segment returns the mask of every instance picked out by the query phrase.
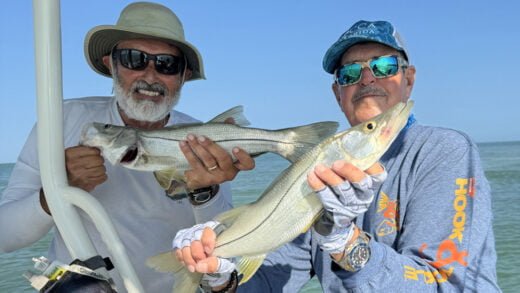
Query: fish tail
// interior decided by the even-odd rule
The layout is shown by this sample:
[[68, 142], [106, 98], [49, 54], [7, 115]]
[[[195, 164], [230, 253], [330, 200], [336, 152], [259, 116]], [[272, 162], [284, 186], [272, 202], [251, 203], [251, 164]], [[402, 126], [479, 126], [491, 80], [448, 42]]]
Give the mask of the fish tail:
[[326, 138], [334, 134], [339, 126], [338, 122], [325, 121], [297, 127], [284, 129], [280, 131], [287, 132], [287, 135], [293, 143], [294, 147], [285, 149], [280, 151], [280, 155], [292, 162], [294, 162], [303, 155]]
[[198, 273], [190, 273], [183, 264], [178, 261], [174, 255], [173, 251], [169, 251], [155, 256], [150, 257], [146, 262], [148, 266], [160, 272], [172, 272], [174, 276], [174, 286], [172, 292], [185, 292], [189, 293], [193, 292], [197, 292], [200, 283], [202, 278], [202, 274]]

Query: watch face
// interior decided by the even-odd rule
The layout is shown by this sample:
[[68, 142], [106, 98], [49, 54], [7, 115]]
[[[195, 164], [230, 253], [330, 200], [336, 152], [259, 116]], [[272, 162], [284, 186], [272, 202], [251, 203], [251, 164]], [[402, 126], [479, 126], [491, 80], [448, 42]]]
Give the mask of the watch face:
[[366, 263], [368, 260], [370, 256], [370, 249], [368, 245], [364, 244], [359, 244], [351, 251], [350, 256], [350, 262], [353, 268], [358, 269], [362, 268]]
[[211, 192], [209, 191], [205, 191], [207, 192], [203, 192], [193, 195], [193, 201], [197, 203], [204, 203], [211, 199]]

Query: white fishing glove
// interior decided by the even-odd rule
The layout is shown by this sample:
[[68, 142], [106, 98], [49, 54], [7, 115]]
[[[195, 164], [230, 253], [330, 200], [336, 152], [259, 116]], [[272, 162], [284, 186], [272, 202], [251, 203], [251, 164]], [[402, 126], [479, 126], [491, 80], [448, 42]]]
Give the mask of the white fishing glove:
[[[172, 242], [173, 249], [181, 249], [191, 245], [193, 241], [200, 241], [204, 230], [207, 227], [211, 228], [218, 234], [217, 230], [220, 223], [216, 221], [209, 221], [202, 224], [198, 224], [190, 228], [180, 230], [176, 235]], [[230, 280], [232, 272], [236, 269], [236, 266], [233, 259], [229, 259], [217, 257], [218, 262], [219, 260], [218, 269], [213, 273], [203, 275], [202, 282], [203, 286], [215, 287], [220, 286], [226, 283]]]
[[345, 181], [337, 186], [326, 186], [322, 189], [316, 192], [322, 203], [325, 210], [321, 218], [314, 224], [312, 232], [315, 238], [322, 249], [330, 254], [342, 253], [347, 243], [352, 236], [354, 226], [352, 223], [356, 217], [366, 212], [373, 200], [375, 193], [379, 188], [387, 177], [386, 168], [382, 173], [374, 175], [367, 175], [364, 179], [357, 183], [352, 183]]

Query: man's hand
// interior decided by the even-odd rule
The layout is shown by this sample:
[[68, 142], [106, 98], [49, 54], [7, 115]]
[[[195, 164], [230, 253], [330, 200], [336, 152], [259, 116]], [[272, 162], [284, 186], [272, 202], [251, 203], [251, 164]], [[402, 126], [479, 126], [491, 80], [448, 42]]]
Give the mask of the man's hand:
[[252, 170], [255, 166], [255, 162], [248, 153], [237, 147], [233, 149], [233, 153], [237, 160], [235, 163], [230, 154], [216, 143], [204, 136], [197, 136], [189, 134], [186, 141], [180, 141], [180, 147], [191, 167], [192, 168], [184, 173], [188, 188], [192, 190], [217, 184], [234, 179], [239, 171], [246, 170]]
[[97, 186], [107, 180], [106, 170], [104, 164], [104, 160], [99, 149], [93, 147], [81, 146], [74, 147], [66, 148], [65, 153], [66, 166], [68, 181], [69, 185], [80, 188], [88, 192], [92, 191]]
[[232, 260], [230, 260], [213, 256], [213, 251], [215, 247], [216, 239], [216, 234], [214, 230], [219, 224], [217, 221], [210, 221], [203, 224], [199, 224], [187, 229], [180, 230], [176, 235], [173, 241], [173, 247], [175, 251], [176, 258], [187, 267], [190, 272], [196, 272], [205, 274], [203, 277], [203, 282], [207, 282], [210, 287], [219, 287], [227, 284], [230, 279], [232, 273], [236, 267]]
[[377, 190], [381, 186], [387, 175], [386, 171], [381, 164], [377, 163], [372, 166], [364, 172], [351, 164], [341, 161], [336, 161], [330, 169], [322, 165], [318, 165], [313, 171], [308, 174], [308, 184], [317, 194], [324, 206], [325, 211], [322, 217], [314, 224], [313, 232], [319, 243], [321, 248], [331, 254], [342, 254], [347, 243], [350, 239], [353, 226], [351, 224], [356, 217], [366, 212], [372, 201]]
[[[77, 146], [65, 149], [66, 168], [69, 185], [80, 188], [88, 192], [92, 191], [97, 186], [107, 180], [106, 170], [104, 164], [104, 160], [99, 149], [85, 146]], [[39, 197], [42, 208], [47, 214], [51, 215], [50, 209], [48, 207], [43, 189], [40, 189], [40, 193]]]

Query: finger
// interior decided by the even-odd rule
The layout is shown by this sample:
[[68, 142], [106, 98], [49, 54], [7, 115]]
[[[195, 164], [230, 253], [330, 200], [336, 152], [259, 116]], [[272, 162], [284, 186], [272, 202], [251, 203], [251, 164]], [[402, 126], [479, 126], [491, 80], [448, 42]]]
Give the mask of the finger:
[[182, 256], [185, 265], [190, 272], [194, 272], [196, 263], [192, 256], [191, 248], [190, 246], [186, 246], [181, 249], [182, 251]]
[[83, 170], [84, 176], [89, 178], [92, 179], [104, 176], [105, 174], [106, 176], [106, 169], [104, 165], [100, 165], [102, 166], [99, 166], [91, 168], [86, 168]]
[[88, 180], [96, 185], [98, 185], [104, 182], [108, 179], [108, 175], [107, 177], [106, 173], [104, 173], [97, 176], [89, 177]]
[[198, 262], [195, 267], [195, 270], [200, 273], [213, 273], [217, 272], [219, 264], [219, 260], [216, 256], [212, 256]]
[[232, 151], [234, 155], [237, 160], [234, 164], [237, 169], [242, 170], [250, 170], [254, 169], [255, 165], [255, 161], [254, 160], [248, 153], [241, 149], [237, 147], [234, 147]]
[[216, 240], [216, 234], [213, 229], [206, 227], [203, 232], [202, 234], [201, 241], [204, 251], [208, 256], [212, 254], [215, 246]]
[[197, 262], [206, 258], [206, 254], [205, 254], [203, 246], [201, 242], [196, 240], [191, 243], [191, 254], [195, 262]]
[[376, 162], [366, 170], [365, 169], [365, 173], [369, 174], [370, 175], [375, 175], [383, 173], [385, 169], [384, 168], [379, 162]]
[[188, 142], [193, 150], [196, 154], [205, 167], [206, 169], [211, 168], [215, 166], [221, 166], [217, 159], [212, 152], [212, 149], [221, 149], [227, 156], [227, 153], [212, 141], [208, 138], [204, 136], [198, 136], [196, 137], [192, 135], [188, 135]]
[[332, 169], [325, 166], [321, 164], [320, 164], [315, 167], [315, 173], [317, 177], [327, 185], [331, 186], [335, 186], [341, 184], [345, 179], [339, 175]]
[[81, 157], [90, 156], [94, 156], [98, 155], [98, 157], [101, 153], [101, 151], [97, 148], [93, 147], [81, 146], [74, 146], [76, 147], [72, 147], [65, 149], [65, 153], [66, 159], [69, 158]]
[[175, 256], [179, 262], [181, 262], [184, 266], [185, 264], [183, 257], [182, 250], [183, 249], [175, 249], [174, 252]]
[[322, 190], [325, 186], [325, 185], [316, 175], [314, 170], [312, 170], [312, 171], [308, 173], [307, 178], [308, 183], [312, 190], [317, 191]]
[[[232, 170], [230, 171], [236, 172], [231, 156], [226, 150], [210, 139], [203, 136], [199, 136], [198, 139], [199, 144], [203, 147], [205, 154], [200, 154], [209, 156], [202, 159], [205, 163], [208, 162], [208, 164], [215, 163], [219, 166], [221, 170], [226, 171]], [[208, 166], [213, 166], [212, 164]]]
[[75, 167], [67, 168], [67, 174], [69, 178], [69, 179], [80, 180], [89, 181], [94, 180], [105, 177], [106, 175], [106, 170], [104, 166], [100, 166], [100, 167], [89, 169], [84, 168], [80, 167]]
[[[361, 170], [350, 163], [348, 163], [342, 160], [340, 160], [333, 163], [332, 168], [338, 175], [342, 177], [346, 180], [350, 182], [359, 182], [362, 180], [367, 176], [366, 173]], [[337, 185], [340, 183], [332, 185], [333, 186]]]
[[66, 156], [66, 164], [68, 169], [86, 169], [95, 168], [100, 166], [104, 166], [104, 161], [103, 157], [98, 154], [92, 155], [78, 156], [70, 155], [69, 153], [69, 156]]
[[83, 166], [87, 169], [97, 168], [102, 167], [104, 170], [104, 158], [100, 156], [90, 156], [84, 158], [88, 158]]
[[179, 141], [179, 146], [190, 166], [195, 169], [205, 168], [206, 167], [202, 165], [202, 163], [192, 149], [187, 141]]

